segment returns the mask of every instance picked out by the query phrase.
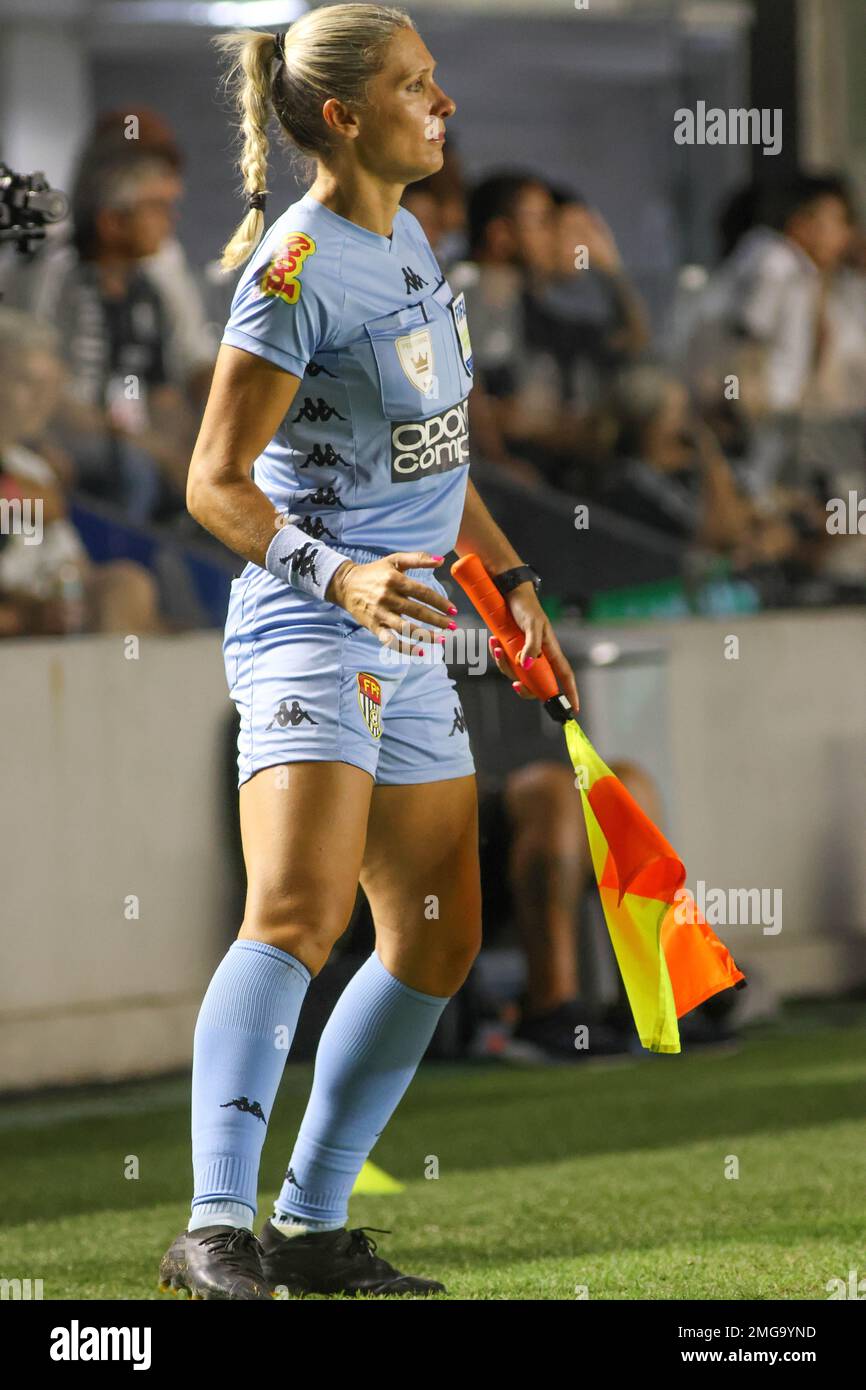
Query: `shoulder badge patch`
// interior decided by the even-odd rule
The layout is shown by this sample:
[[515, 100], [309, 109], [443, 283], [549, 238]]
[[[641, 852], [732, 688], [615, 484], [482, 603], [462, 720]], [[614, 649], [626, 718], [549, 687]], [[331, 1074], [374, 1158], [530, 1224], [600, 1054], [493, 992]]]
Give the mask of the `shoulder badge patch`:
[[290, 234], [266, 269], [259, 283], [260, 292], [265, 296], [278, 297], [290, 304], [296, 303], [300, 296], [301, 288], [299, 278], [305, 259], [316, 252], [316, 243], [304, 233], [296, 232]]
[[381, 686], [377, 679], [368, 673], [360, 672], [357, 674], [358, 696], [359, 705], [370, 733], [376, 739], [380, 738], [382, 733], [381, 714]]

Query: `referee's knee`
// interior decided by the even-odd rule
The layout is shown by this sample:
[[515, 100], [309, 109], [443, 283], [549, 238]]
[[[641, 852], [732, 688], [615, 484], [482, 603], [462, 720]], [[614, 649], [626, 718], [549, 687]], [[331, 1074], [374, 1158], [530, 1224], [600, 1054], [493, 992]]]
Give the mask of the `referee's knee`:
[[457, 993], [468, 977], [481, 945], [480, 928], [476, 939], [474, 935], [458, 942], [426, 946], [423, 953], [404, 949], [406, 944], [386, 939], [377, 939], [377, 952], [383, 965], [394, 976], [422, 992], [441, 997], [451, 997]]
[[238, 939], [253, 939], [261, 941], [287, 953], [303, 963], [314, 977], [326, 963], [334, 945], [347, 928], [350, 919], [353, 903], [345, 907], [339, 904], [319, 902], [314, 910], [304, 911], [295, 903], [281, 904], [271, 898], [259, 907], [248, 904]]
[[429, 990], [433, 994], [450, 995], [456, 994], [467, 979], [481, 947], [481, 928], [480, 921], [476, 930], [464, 930], [460, 938], [443, 944], [430, 952], [425, 966], [436, 979], [436, 988]]

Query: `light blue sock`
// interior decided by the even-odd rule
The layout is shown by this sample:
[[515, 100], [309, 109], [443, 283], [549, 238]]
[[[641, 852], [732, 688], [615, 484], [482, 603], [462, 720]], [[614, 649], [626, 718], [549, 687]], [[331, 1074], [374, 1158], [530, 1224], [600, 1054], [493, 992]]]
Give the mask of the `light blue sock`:
[[251, 1227], [256, 1207], [259, 1162], [267, 1126], [310, 979], [309, 971], [299, 960], [280, 949], [258, 941], [235, 940], [213, 976], [201, 1006], [195, 1030], [192, 1083], [192, 1136], [194, 1191], [189, 1230], [217, 1224]]
[[333, 1010], [318, 1045], [312, 1091], [284, 1183], [274, 1208], [274, 1222], [298, 1223], [317, 1231], [341, 1228], [347, 1222], [349, 1196], [358, 1173], [407, 1088], [430, 1041], [449, 997], [433, 996], [408, 987], [388, 972], [374, 952], [348, 983]]

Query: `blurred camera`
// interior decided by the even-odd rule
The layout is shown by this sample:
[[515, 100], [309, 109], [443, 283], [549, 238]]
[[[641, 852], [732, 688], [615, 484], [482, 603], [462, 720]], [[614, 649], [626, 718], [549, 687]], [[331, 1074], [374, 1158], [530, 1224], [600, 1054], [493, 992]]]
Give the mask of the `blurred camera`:
[[69, 201], [64, 192], [51, 188], [41, 170], [30, 174], [17, 174], [4, 163], [0, 161], [0, 243], [13, 242], [22, 255], [31, 255], [35, 252], [37, 243], [44, 239], [46, 226], [63, 220], [68, 213]]

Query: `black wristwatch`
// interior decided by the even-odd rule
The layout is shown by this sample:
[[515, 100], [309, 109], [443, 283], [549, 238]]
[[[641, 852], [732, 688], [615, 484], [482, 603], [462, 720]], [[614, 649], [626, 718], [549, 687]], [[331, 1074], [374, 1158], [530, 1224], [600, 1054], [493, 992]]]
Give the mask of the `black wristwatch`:
[[531, 566], [523, 564], [497, 575], [491, 576], [498, 590], [505, 596], [518, 586], [526, 582], [532, 582], [537, 593], [541, 583], [540, 577]]

